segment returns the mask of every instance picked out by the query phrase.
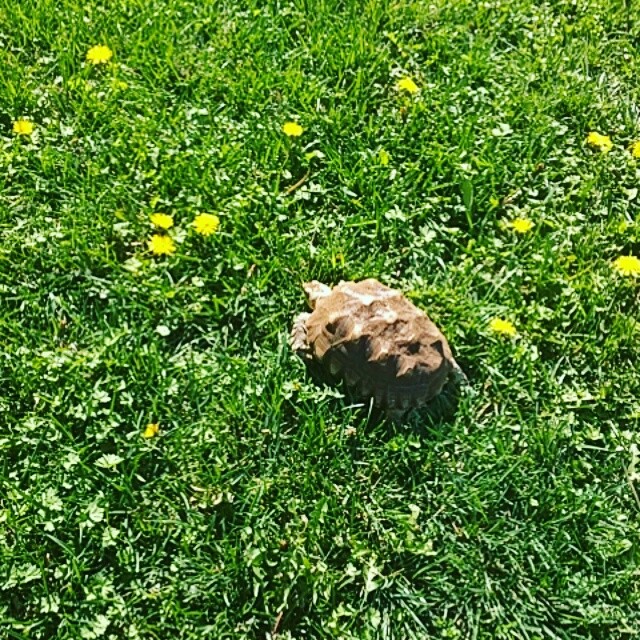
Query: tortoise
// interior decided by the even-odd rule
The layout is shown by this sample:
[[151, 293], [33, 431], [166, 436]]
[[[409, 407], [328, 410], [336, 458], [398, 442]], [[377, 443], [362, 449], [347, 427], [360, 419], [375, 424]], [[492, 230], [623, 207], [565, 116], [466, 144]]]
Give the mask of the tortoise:
[[308, 282], [303, 285], [312, 312], [297, 315], [291, 333], [290, 342], [294, 351], [306, 361], [311, 368], [315, 366], [335, 380], [344, 380], [352, 395], [361, 400], [372, 400], [392, 418], [400, 418], [410, 410], [427, 404], [439, 394], [450, 378], [467, 380], [454, 358], [446, 338], [424, 312], [420, 310], [399, 291], [386, 286], [371, 278], [356, 282], [344, 281], [332, 288], [317, 281]]

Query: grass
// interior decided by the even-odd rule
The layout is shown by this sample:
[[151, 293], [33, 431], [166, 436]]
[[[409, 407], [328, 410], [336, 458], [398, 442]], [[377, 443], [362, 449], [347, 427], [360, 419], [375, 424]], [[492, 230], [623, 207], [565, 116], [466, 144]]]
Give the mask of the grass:
[[[615, 639], [640, 636], [640, 561], [636, 461], [640, 442], [638, 278], [618, 274], [611, 264], [621, 255], [640, 255], [639, 163], [627, 149], [638, 137], [639, 20], [629, 6], [608, 1], [455, 0], [125, 1], [26, 0], [0, 3], [0, 333], [3, 347], [0, 359], [0, 636], [15, 639], [287, 638]], [[421, 415], [400, 426], [371, 420], [336, 389], [315, 385], [285, 344], [293, 316], [305, 307], [300, 283], [313, 277], [328, 283], [371, 276], [407, 292], [441, 326], [474, 387], [448, 421]], [[147, 250], [153, 212], [172, 214], [176, 254], [157, 258]], [[216, 213], [222, 222], [217, 233], [203, 238], [190, 225], [201, 212]], [[96, 44], [107, 44], [115, 54], [107, 65], [88, 65], [85, 53]], [[590, 130], [611, 136], [613, 149], [605, 154], [585, 144]], [[488, 328], [495, 317], [511, 321], [519, 333], [512, 339]], [[32, 135], [14, 135], [12, 122], [26, 116], [36, 125]], [[534, 228], [520, 235], [506, 224], [517, 217], [532, 220]], [[415, 95], [395, 88], [404, 76], [420, 87]], [[303, 126], [300, 138], [282, 134], [287, 120]], [[147, 423], [159, 423], [157, 437], [142, 438]]]

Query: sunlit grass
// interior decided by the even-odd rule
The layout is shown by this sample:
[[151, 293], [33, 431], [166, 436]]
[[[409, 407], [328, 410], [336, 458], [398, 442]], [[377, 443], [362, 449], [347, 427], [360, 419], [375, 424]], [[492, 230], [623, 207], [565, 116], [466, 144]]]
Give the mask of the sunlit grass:
[[[630, 638], [640, 629], [638, 527], [640, 217], [638, 213], [638, 20], [621, 2], [505, 2], [185, 2], [50, 3], [40, 0], [0, 6], [0, 374], [2, 378], [0, 444], [0, 637], [27, 639], [128, 638], [402, 638], [519, 639]], [[372, 419], [335, 389], [315, 384], [285, 343], [292, 320], [305, 304], [300, 283], [314, 278], [330, 284], [366, 276], [401, 289], [442, 328], [472, 385], [452, 420], [420, 414], [401, 426]]]

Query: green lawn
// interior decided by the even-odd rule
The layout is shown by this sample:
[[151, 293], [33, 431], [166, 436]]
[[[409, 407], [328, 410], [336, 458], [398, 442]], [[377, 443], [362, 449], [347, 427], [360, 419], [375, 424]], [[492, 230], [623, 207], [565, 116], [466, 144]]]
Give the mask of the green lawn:
[[[640, 381], [640, 278], [616, 268], [620, 256], [640, 256], [640, 161], [629, 148], [640, 136], [640, 20], [637, 3], [607, 0], [109, 0], [0, 0], [0, 638], [15, 639], [283, 639], [628, 639], [640, 634]], [[428, 410], [400, 425], [372, 419], [335, 389], [316, 385], [286, 345], [292, 318], [305, 307], [301, 283], [314, 278], [330, 284], [368, 276], [403, 290], [440, 325], [472, 383], [453, 418], [437, 419]], [[169, 214], [175, 224], [155, 241], [171, 255], [152, 254], [153, 213]], [[220, 226], [202, 236], [192, 222], [202, 213], [218, 215]], [[97, 44], [114, 52], [109, 62], [92, 64], [86, 53]], [[301, 136], [285, 135], [286, 122], [299, 123]], [[495, 330], [495, 319], [506, 321], [508, 335]]]

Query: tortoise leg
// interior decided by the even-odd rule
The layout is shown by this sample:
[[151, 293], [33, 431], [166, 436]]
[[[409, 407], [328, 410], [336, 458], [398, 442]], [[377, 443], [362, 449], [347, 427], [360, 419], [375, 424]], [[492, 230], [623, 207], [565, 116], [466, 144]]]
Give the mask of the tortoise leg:
[[474, 389], [469, 379], [465, 373], [455, 360], [453, 360], [453, 369], [449, 376], [449, 379], [444, 389], [445, 394], [446, 394], [457, 399], [462, 394], [473, 397], [475, 393]]
[[452, 379], [458, 387], [471, 387], [470, 382], [468, 378], [462, 369], [456, 361], [452, 358], [453, 369], [451, 375]]
[[289, 340], [291, 347], [296, 354], [304, 360], [308, 361], [312, 359], [311, 349], [308, 343], [307, 336], [306, 322], [310, 315], [309, 313], [300, 313], [295, 319], [290, 335], [290, 340]]

